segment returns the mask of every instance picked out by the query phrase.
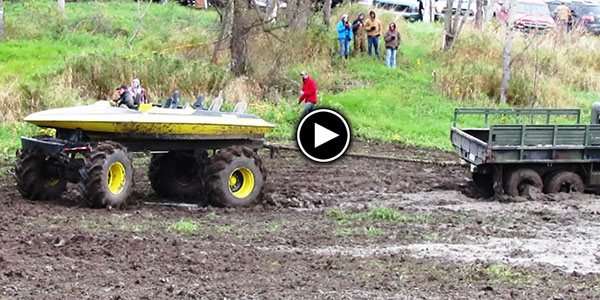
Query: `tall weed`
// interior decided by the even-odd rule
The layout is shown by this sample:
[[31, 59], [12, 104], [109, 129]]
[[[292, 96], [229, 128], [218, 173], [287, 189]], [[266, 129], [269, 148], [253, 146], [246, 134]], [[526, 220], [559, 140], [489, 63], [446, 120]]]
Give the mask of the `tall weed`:
[[[600, 74], [600, 55], [595, 49], [600, 46], [600, 40], [596, 37], [575, 32], [571, 33], [563, 39], [553, 32], [542, 35], [518, 33], [515, 37], [512, 60], [512, 76], [509, 88], [509, 104], [526, 107], [557, 107], [578, 106], [578, 102], [574, 97], [573, 90], [600, 92], [600, 84], [597, 79]], [[483, 30], [476, 30], [470, 27], [465, 28], [460, 39], [450, 52], [441, 54], [440, 67], [435, 70], [435, 86], [447, 97], [463, 100], [484, 101], [491, 100], [495, 102], [499, 101], [500, 83], [502, 75], [502, 55], [505, 32], [503, 26], [494, 24], [485, 26]]]

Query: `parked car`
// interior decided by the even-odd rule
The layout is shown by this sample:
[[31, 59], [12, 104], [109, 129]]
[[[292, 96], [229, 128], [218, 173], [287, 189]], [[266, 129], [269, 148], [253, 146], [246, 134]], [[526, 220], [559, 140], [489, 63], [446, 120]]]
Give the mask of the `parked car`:
[[391, 11], [397, 13], [406, 19], [412, 22], [422, 20], [421, 8], [421, 2], [416, 0], [374, 0], [373, 5], [378, 8], [380, 8]]
[[[525, 32], [535, 31], [538, 32], [544, 32], [556, 26], [555, 22], [546, 3], [540, 0], [517, 0], [516, 5], [516, 11], [514, 27]], [[496, 3], [495, 16], [501, 21], [508, 24], [508, 3]]]
[[573, 25], [575, 28], [583, 30], [597, 35], [600, 34], [600, 4], [582, 4], [572, 7], [573, 17]]
[[[476, 0], [472, 0], [469, 6], [469, 0], [453, 0], [452, 9], [452, 14], [455, 15], [458, 8], [459, 2], [461, 6], [460, 16], [467, 15], [468, 20], [474, 19], [476, 10]], [[440, 20], [444, 19], [444, 16], [446, 11], [447, 1], [439, 0], [434, 4], [435, 20]]]

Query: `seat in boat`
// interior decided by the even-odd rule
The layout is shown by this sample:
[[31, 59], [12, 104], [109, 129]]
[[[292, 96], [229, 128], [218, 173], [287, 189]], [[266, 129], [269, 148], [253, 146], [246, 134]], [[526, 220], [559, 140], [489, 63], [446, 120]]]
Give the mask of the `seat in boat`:
[[247, 102], [243, 101], [239, 101], [235, 106], [232, 112], [236, 114], [243, 114], [246, 112], [247, 108]]

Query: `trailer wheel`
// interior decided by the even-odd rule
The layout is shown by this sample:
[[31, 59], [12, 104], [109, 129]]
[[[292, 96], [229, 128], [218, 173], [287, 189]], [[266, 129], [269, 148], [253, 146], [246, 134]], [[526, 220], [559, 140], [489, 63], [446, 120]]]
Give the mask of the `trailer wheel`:
[[17, 152], [17, 158], [14, 175], [17, 185], [17, 189], [24, 198], [32, 200], [51, 200], [60, 198], [61, 194], [65, 191], [67, 183], [65, 176], [64, 167], [57, 159], [49, 157], [40, 150], [23, 150], [19, 149]]
[[193, 155], [185, 155], [184, 153], [170, 152], [167, 154], [153, 154], [150, 164], [148, 175], [153, 189], [158, 195], [169, 198], [177, 198], [183, 200], [196, 200], [201, 198], [201, 193], [203, 189], [203, 182], [202, 177], [204, 170], [204, 165], [198, 162]]
[[541, 191], [543, 187], [543, 183], [541, 178], [539, 174], [535, 171], [531, 169], [523, 168], [522, 169], [518, 169], [509, 174], [506, 182], [505, 191], [508, 195], [513, 196], [524, 196], [529, 186], [533, 187]]
[[585, 186], [580, 176], [576, 173], [568, 171], [563, 171], [552, 174], [552, 175], [547, 183], [544, 187], [546, 193], [555, 193], [564, 192], [568, 193], [573, 192], [584, 192]]
[[493, 174], [472, 173], [472, 178], [475, 185], [481, 197], [485, 198], [489, 198], [493, 196], [495, 193], [494, 194], [493, 181]]
[[250, 205], [260, 197], [266, 179], [267, 173], [259, 156], [250, 148], [239, 146], [233, 146], [218, 152], [211, 158], [211, 162], [207, 169], [207, 188], [209, 201], [216, 205], [230, 207]]
[[100, 143], [91, 151], [85, 155], [86, 176], [84, 180], [85, 192], [88, 200], [88, 204], [92, 207], [120, 207], [125, 205], [127, 198], [131, 193], [133, 189], [133, 168], [131, 160], [127, 154], [127, 150], [121, 144], [114, 142], [109, 141]]

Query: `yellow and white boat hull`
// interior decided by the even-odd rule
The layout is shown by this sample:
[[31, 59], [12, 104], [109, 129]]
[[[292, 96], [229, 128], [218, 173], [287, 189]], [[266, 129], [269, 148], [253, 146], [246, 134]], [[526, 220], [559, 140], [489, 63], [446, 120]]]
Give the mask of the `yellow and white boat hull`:
[[190, 108], [186, 109], [171, 109], [155, 107], [142, 111], [113, 107], [106, 101], [99, 101], [92, 105], [46, 110], [26, 116], [25, 121], [43, 127], [72, 130], [82, 129], [90, 138], [107, 138], [113, 136], [117, 136], [133, 138], [172, 139], [223, 139], [259, 137], [272, 130], [275, 126], [254, 115], [204, 111]]

